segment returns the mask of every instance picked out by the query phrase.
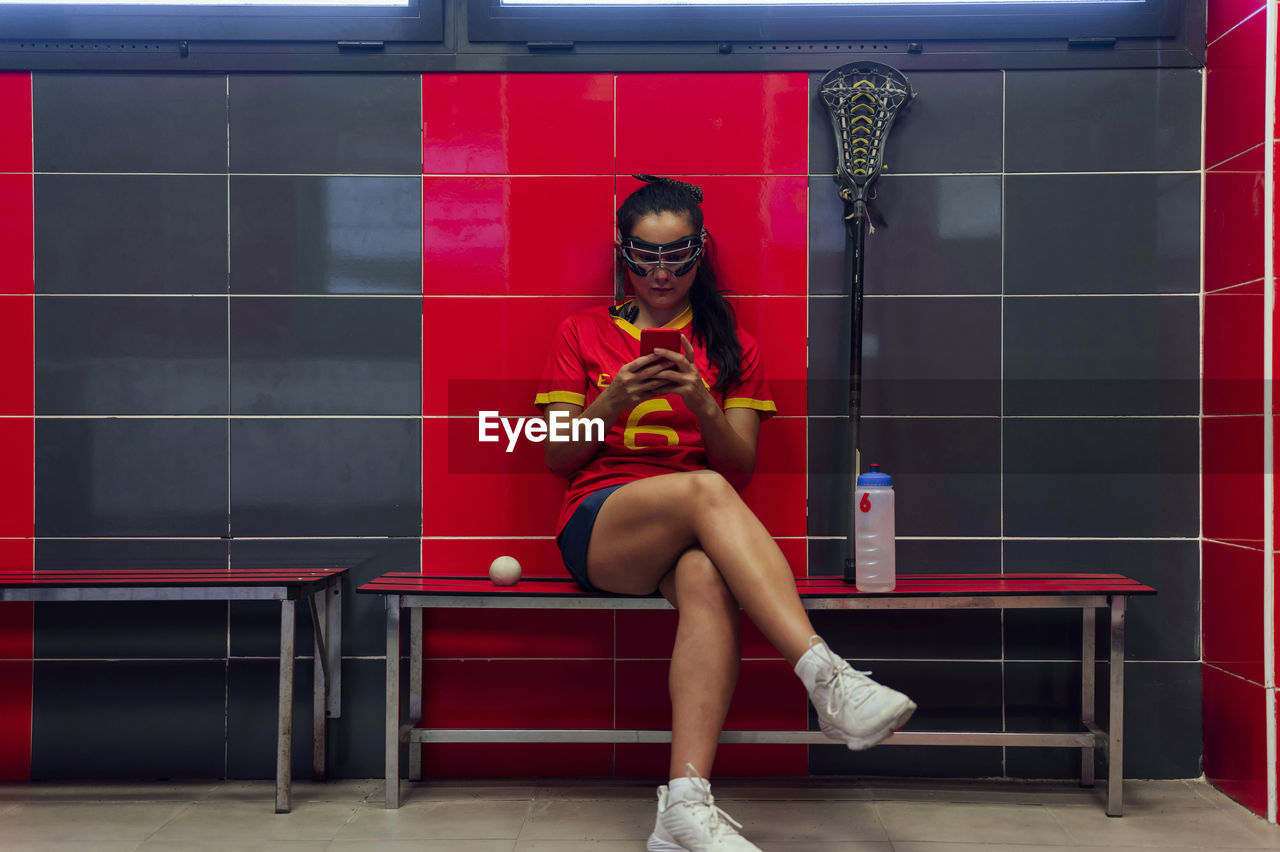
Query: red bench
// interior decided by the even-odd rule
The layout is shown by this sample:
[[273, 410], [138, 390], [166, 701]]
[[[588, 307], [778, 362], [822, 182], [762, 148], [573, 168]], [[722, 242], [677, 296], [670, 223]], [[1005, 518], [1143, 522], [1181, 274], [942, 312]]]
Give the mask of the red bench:
[[316, 650], [313, 695], [313, 776], [320, 781], [326, 776], [326, 719], [340, 717], [341, 606], [340, 581], [347, 568], [311, 570], [282, 569], [203, 569], [141, 570], [113, 569], [25, 571], [0, 570], [0, 601], [68, 602], [106, 601], [277, 600], [281, 603], [280, 657], [277, 727], [276, 813], [287, 813], [291, 808], [291, 763], [296, 601], [304, 598], [310, 606]]
[[[1094, 750], [1099, 748], [1108, 760], [1107, 814], [1122, 816], [1124, 637], [1125, 606], [1130, 595], [1155, 595], [1155, 589], [1117, 574], [1032, 573], [1022, 574], [899, 575], [895, 590], [883, 593], [861, 593], [838, 578], [807, 578], [796, 581], [805, 608], [818, 610], [1027, 608], [1082, 609], [1082, 718], [1079, 732], [899, 732], [885, 741], [890, 745], [924, 745], [1066, 747], [1081, 749], [1081, 785], [1094, 785]], [[528, 742], [669, 743], [670, 732], [647, 730], [521, 730], [429, 729], [415, 726], [422, 720], [422, 608], [650, 609], [670, 608], [661, 596], [633, 597], [586, 593], [569, 579], [532, 578], [508, 587], [495, 586], [488, 578], [395, 572], [359, 587], [358, 592], [384, 595], [387, 615], [386, 720], [386, 808], [399, 807], [399, 745], [432, 742]], [[1099, 728], [1094, 717], [1095, 610], [1103, 608], [1110, 610], [1110, 704], [1107, 730]], [[819, 731], [723, 731], [720, 742], [831, 744]], [[402, 608], [410, 608], [410, 721], [400, 724], [400, 629]], [[409, 748], [409, 779], [421, 780], [421, 748]]]

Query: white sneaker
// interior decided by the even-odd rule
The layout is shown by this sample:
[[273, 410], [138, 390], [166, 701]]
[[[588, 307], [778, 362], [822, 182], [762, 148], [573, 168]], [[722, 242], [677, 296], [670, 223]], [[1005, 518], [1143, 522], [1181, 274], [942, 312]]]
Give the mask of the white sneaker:
[[817, 711], [822, 733], [832, 739], [846, 743], [850, 750], [864, 750], [881, 742], [906, 723], [918, 706], [904, 694], [879, 684], [867, 677], [871, 672], [857, 672], [842, 658], [835, 654], [816, 635], [810, 638], [810, 650], [819, 657], [821, 664], [820, 674], [809, 696]]
[[668, 786], [658, 787], [658, 812], [655, 828], [647, 843], [648, 852], [762, 852], [759, 848], [739, 835], [737, 831], [742, 826], [715, 804], [707, 781], [700, 776], [691, 764], [686, 764], [687, 774], [698, 795], [692, 799], [670, 800]]

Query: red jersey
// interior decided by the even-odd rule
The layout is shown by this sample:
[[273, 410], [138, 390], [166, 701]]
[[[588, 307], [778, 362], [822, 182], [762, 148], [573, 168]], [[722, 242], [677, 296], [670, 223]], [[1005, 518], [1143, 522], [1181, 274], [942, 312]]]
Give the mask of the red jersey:
[[[557, 536], [585, 496], [599, 489], [665, 473], [706, 469], [707, 457], [696, 415], [688, 409], [680, 395], [673, 393], [645, 401], [623, 412], [611, 427], [597, 453], [571, 476], [557, 527]], [[640, 329], [601, 306], [573, 314], [561, 323], [546, 363], [535, 402], [541, 408], [558, 401], [587, 407], [604, 391], [620, 367], [640, 357]], [[718, 370], [700, 344], [694, 343], [695, 365], [721, 409], [740, 407], [756, 410], [764, 419], [778, 412], [763, 373], [758, 346], [753, 338], [739, 328], [738, 337], [742, 347], [740, 382], [725, 393], [713, 386]], [[692, 342], [692, 309], [688, 309], [662, 327], [679, 329]]]

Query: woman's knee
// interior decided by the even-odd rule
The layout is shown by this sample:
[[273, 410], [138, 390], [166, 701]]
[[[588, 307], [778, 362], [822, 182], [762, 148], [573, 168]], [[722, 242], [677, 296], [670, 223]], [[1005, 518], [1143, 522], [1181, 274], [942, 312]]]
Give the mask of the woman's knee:
[[690, 504], [694, 509], [721, 509], [731, 506], [744, 505], [736, 490], [723, 475], [714, 471], [704, 470], [689, 473], [686, 482]]
[[675, 581], [678, 604], [680, 608], [695, 606], [707, 607], [736, 613], [738, 605], [720, 572], [705, 552], [698, 548], [689, 548], [678, 560], [675, 571]]

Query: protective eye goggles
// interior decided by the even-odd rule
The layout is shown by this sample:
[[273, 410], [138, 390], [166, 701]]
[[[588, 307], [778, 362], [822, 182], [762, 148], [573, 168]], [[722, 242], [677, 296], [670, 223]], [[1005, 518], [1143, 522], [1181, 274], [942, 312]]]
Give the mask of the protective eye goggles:
[[643, 277], [659, 267], [665, 268], [675, 276], [680, 276], [688, 273], [696, 263], [703, 251], [706, 232], [704, 229], [697, 235], [685, 237], [663, 244], [655, 244], [633, 237], [622, 238], [619, 247], [620, 254], [625, 264], [637, 275]]

